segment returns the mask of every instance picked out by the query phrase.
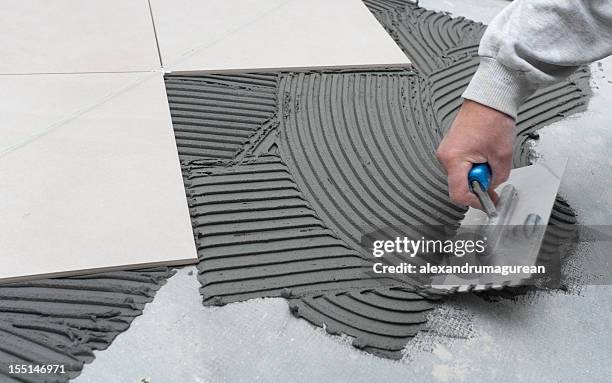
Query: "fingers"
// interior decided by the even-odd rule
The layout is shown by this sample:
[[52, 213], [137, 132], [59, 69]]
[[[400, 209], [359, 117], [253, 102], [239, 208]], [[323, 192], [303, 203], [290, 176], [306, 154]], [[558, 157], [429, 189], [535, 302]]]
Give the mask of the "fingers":
[[464, 161], [463, 162], [459, 162], [447, 167], [449, 195], [452, 201], [457, 204], [467, 206], [473, 206], [479, 208], [481, 208], [478, 200], [474, 194], [470, 191], [468, 183], [468, 174], [472, 166], [472, 163]]
[[[470, 206], [477, 209], [484, 210], [476, 195], [470, 190], [468, 183], [468, 174], [473, 165], [471, 162], [461, 162], [449, 167], [447, 171], [448, 175], [448, 184], [449, 194], [451, 201], [459, 205]], [[497, 203], [499, 197], [495, 190], [492, 187], [488, 189], [488, 193], [494, 203]]]
[[468, 174], [473, 164], [488, 162], [492, 171], [492, 177], [491, 184], [488, 190], [493, 202], [497, 201], [497, 195], [493, 190], [508, 179], [511, 167], [515, 125], [514, 119], [496, 110], [474, 102], [465, 101], [449, 130], [441, 141], [436, 154], [441, 163], [447, 171], [449, 194], [453, 202], [462, 205], [467, 205], [481, 209], [478, 199], [470, 190], [468, 183]]

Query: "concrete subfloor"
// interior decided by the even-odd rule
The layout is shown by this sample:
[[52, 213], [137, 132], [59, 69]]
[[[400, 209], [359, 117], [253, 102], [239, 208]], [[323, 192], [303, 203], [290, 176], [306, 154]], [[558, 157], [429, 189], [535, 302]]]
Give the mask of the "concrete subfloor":
[[[460, 382], [571, 382], [576, 381], [607, 382], [612, 374], [609, 358], [612, 353], [612, 288], [609, 281], [612, 268], [607, 241], [580, 243], [570, 260], [568, 292], [538, 292], [514, 299], [489, 302], [472, 295], [455, 296], [446, 313], [457, 319], [451, 326], [453, 332], [466, 335], [462, 338], [418, 336], [409, 346], [411, 357], [400, 361], [389, 361], [354, 349], [347, 338], [326, 335], [324, 331], [290, 315], [286, 302], [282, 299], [258, 299], [217, 308], [202, 307], [194, 267], [182, 268], [162, 289], [128, 331], [120, 335], [108, 350], [96, 353], [96, 358], [75, 381], [79, 383], [118, 382], [134, 383], [199, 382]], [[569, 162], [560, 191], [577, 212], [581, 224], [612, 225], [612, 174], [608, 152], [612, 144], [612, 109], [612, 58], [592, 65], [594, 95], [586, 112], [566, 119], [542, 130], [535, 149], [544, 157], [568, 156]], [[450, 12], [486, 22], [508, 2], [498, 0], [420, 1], [421, 6]]]

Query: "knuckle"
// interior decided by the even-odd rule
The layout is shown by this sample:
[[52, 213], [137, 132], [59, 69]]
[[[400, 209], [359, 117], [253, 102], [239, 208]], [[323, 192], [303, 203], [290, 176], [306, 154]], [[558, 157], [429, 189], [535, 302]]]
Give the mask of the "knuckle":
[[439, 147], [437, 151], [436, 152], [436, 156], [439, 161], [443, 163], [444, 163], [447, 161], [448, 157], [447, 150], [446, 151], [444, 147]]
[[439, 161], [444, 164], [452, 164], [454, 160], [458, 157], [456, 153], [451, 149], [447, 149], [449, 148], [442, 147], [437, 151], [436, 155]]

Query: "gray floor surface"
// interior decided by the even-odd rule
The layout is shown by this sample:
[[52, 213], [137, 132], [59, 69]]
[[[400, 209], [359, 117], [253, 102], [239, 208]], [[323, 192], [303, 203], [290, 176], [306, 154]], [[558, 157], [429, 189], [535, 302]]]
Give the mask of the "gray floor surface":
[[[612, 264], [608, 242], [580, 243], [568, 265], [571, 278], [567, 292], [538, 292], [515, 299], [489, 302], [472, 295], [458, 296], [445, 308], [434, 313], [433, 320], [443, 317], [454, 333], [462, 335], [458, 338], [427, 334], [419, 335], [408, 347], [410, 356], [400, 361], [385, 360], [353, 349], [348, 339], [330, 336], [306, 322], [292, 317], [284, 299], [258, 299], [217, 308], [202, 307], [194, 267], [181, 269], [162, 289], [128, 331], [120, 335], [107, 351], [97, 352], [96, 358], [75, 381], [79, 383], [270, 382], [580, 382], [610, 382], [612, 366], [609, 362], [612, 354], [612, 288], [609, 283]], [[612, 58], [592, 65], [594, 95], [586, 112], [566, 119], [542, 130], [536, 149], [543, 157], [567, 156], [570, 161], [560, 190], [576, 211], [581, 224], [612, 225], [612, 160], [608, 154], [612, 144]], [[488, 22], [507, 2], [499, 0], [429, 0], [419, 2], [422, 6]], [[443, 328], [438, 328], [438, 333], [448, 332]]]

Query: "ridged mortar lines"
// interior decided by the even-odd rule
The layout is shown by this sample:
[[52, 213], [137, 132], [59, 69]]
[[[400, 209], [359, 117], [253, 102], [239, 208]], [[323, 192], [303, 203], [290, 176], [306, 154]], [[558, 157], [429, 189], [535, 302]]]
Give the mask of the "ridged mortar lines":
[[[425, 10], [398, 0], [365, 0], [368, 6], [414, 63], [414, 71], [350, 71], [331, 73], [284, 74], [279, 92], [279, 73], [191, 76], [167, 76], [167, 86], [179, 152], [186, 176], [197, 182], [191, 203], [200, 254], [199, 275], [206, 304], [219, 304], [263, 296], [285, 296], [295, 314], [330, 331], [355, 336], [355, 346], [379, 355], [397, 359], [404, 344], [424, 325], [420, 317], [433, 303], [410, 285], [373, 277], [363, 270], [372, 262], [345, 238], [356, 240], [360, 223], [392, 223], [431, 220], [457, 224], [463, 210], [446, 203], [444, 179], [432, 155], [460, 105], [460, 94], [475, 69], [477, 43], [485, 27], [481, 24]], [[84, 364], [93, 361], [93, 351], [105, 349], [120, 332], [125, 330], [172, 272], [165, 268], [54, 279], [0, 286], [0, 381], [61, 382], [78, 375]], [[527, 101], [519, 113], [515, 166], [527, 165], [530, 159], [529, 141], [540, 127], [584, 109], [590, 95], [588, 68], [583, 68], [565, 82], [540, 90]], [[554, 254], [560, 243], [574, 235], [575, 216], [565, 201], [557, 198], [542, 251]], [[9, 362], [30, 364], [65, 363], [69, 372], [66, 376], [31, 375], [9, 378], [7, 368]], [[280, 142], [282, 157], [288, 164], [266, 153], [276, 151], [278, 125], [298, 122], [302, 131], [293, 130], [292, 137], [320, 145], [316, 149], [289, 147]], [[299, 153], [324, 155], [326, 170], [294, 167]], [[318, 187], [333, 183], [344, 186], [355, 197], [343, 202], [336, 189], [328, 191], [343, 209], [330, 205], [330, 200]], [[411, 177], [411, 184], [384, 185], [380, 174]], [[297, 119], [291, 104], [307, 108], [308, 125]], [[341, 143], [349, 140], [356, 151], [340, 151]], [[226, 177], [208, 184], [203, 178]], [[403, 206], [404, 210], [389, 207], [390, 202]], [[347, 208], [366, 207], [358, 213]], [[393, 294], [393, 300], [378, 296]], [[364, 175], [364, 182], [353, 183]]]
[[[373, 13], [378, 12], [392, 10], [403, 10], [407, 4], [407, 0], [363, 0], [363, 2]], [[416, 3], [416, 1], [413, 2]]]
[[[442, 133], [448, 130], [462, 102], [461, 96], [478, 66], [477, 48], [486, 26], [460, 17], [454, 18], [442, 13], [426, 10], [412, 3], [381, 0], [365, 0], [366, 4], [411, 60], [415, 70], [423, 82], [432, 103], [436, 128]], [[530, 97], [520, 108], [517, 123], [518, 138], [514, 150], [514, 167], [529, 165], [531, 158], [531, 153], [526, 141], [531, 133], [568, 115], [584, 111], [591, 93], [589, 84], [590, 72], [588, 67], [582, 67], [565, 81], [539, 90]], [[425, 108], [429, 106], [427, 101], [422, 101]]]
[[434, 308], [433, 302], [408, 289], [397, 287], [386, 288], [355, 290], [348, 292], [318, 294], [300, 299], [291, 299], [289, 303], [291, 311], [295, 316], [303, 318], [317, 325], [324, 327], [328, 333], [335, 335], [346, 334], [354, 337], [352, 344], [356, 347], [377, 355], [394, 359], [401, 359], [403, 350], [406, 345], [418, 332], [427, 330], [427, 313]]
[[585, 111], [592, 93], [590, 86], [590, 69], [586, 67], [581, 67], [564, 82], [541, 89], [536, 92], [521, 106], [517, 119], [517, 137], [514, 150], [514, 166], [518, 167], [528, 165], [532, 159], [533, 155], [528, 141], [533, 137], [537, 137], [537, 130], [573, 114]]
[[[538, 90], [520, 107], [517, 119], [517, 136], [525, 136], [568, 115], [584, 110], [591, 93], [588, 81], [590, 75], [588, 67], [583, 67], [571, 76], [567, 81]], [[462, 102], [461, 95], [469, 83], [478, 66], [478, 58], [461, 59], [454, 65], [432, 73], [426, 80], [433, 106], [436, 123], [444, 133], [449, 128]], [[524, 166], [529, 163], [526, 158], [517, 153], [525, 147], [524, 143], [519, 139], [515, 148], [516, 159], [520, 159], [515, 166]]]
[[346, 245], [325, 227], [307, 201], [303, 199], [286, 166], [277, 156], [265, 155], [259, 158], [248, 160], [239, 165], [227, 166], [192, 164], [185, 175], [194, 230], [196, 234], [200, 261], [198, 267], [204, 303], [217, 305], [262, 296], [289, 296], [322, 291], [381, 285], [388, 283], [366, 274], [371, 270], [371, 262]]
[[559, 260], [560, 251], [561, 247], [576, 239], [578, 234], [576, 226], [577, 220], [576, 214], [569, 205], [563, 198], [558, 196], [555, 201], [554, 206], [546, 232], [543, 241], [540, 256], [543, 260]]
[[[135, 271], [111, 272], [79, 277], [48, 279], [10, 284], [0, 286], [0, 382], [66, 382], [79, 374], [85, 364], [94, 360], [93, 350], [105, 350], [117, 335], [127, 329], [133, 319], [141, 314], [146, 303], [152, 301], [155, 293], [172, 273], [167, 267]], [[8, 364], [21, 364], [36, 365], [65, 364], [66, 374], [9, 375]]]
[[[427, 325], [424, 316], [437, 297], [419, 289], [412, 280], [379, 279], [368, 270], [373, 259], [361, 245], [361, 235], [373, 230], [387, 229], [386, 236], [406, 235], [406, 228], [412, 227], [416, 236], [428, 225], [457, 226], [465, 210], [448, 202], [445, 176], [435, 159], [435, 150], [461, 104], [461, 95], [478, 65], [477, 46], [485, 27], [478, 23], [426, 10], [401, 1], [366, 0], [369, 7], [414, 63], [414, 70], [355, 70], [260, 74], [254, 85], [252, 75], [194, 76], [188, 81], [202, 81], [215, 92], [220, 87], [243, 91], [273, 89], [274, 108], [267, 109], [273, 116], [259, 125], [232, 155], [214, 157], [206, 148], [181, 155], [199, 253], [199, 278], [205, 305], [218, 305], [256, 297], [281, 296], [289, 299], [292, 313], [330, 331], [355, 336], [355, 346], [384, 357], [399, 358], [406, 343]], [[536, 92], [521, 109], [518, 121], [515, 166], [525, 166], [530, 160], [528, 140], [536, 137], [535, 131], [565, 115], [584, 109], [589, 96], [588, 70], [582, 69], [567, 81]], [[556, 252], [555, 241], [572, 237], [575, 218], [568, 205], [557, 199], [543, 251]], [[217, 112], [231, 119], [233, 111], [220, 103]], [[226, 127], [211, 126], [212, 133], [238, 125], [228, 120]], [[241, 110], [243, 100], [235, 99], [234, 110]]]
[[479, 62], [477, 58], [467, 58], [456, 62], [453, 66], [447, 67], [432, 73], [427, 80], [427, 84], [434, 110], [436, 121], [442, 132], [448, 130], [462, 102], [461, 95], [469, 83], [477, 68]]
[[[445, 179], [441, 170], [431, 160], [436, 147], [423, 144], [425, 133], [418, 131], [422, 127], [403, 114], [411, 109], [401, 107], [405, 102], [401, 95], [409, 92], [411, 74], [381, 74], [359, 73], [350, 74], [313, 73], [286, 76], [282, 78], [279, 92], [285, 97], [280, 114], [288, 117], [281, 123], [282, 140], [281, 153], [286, 158], [298, 184], [329, 226], [343, 235], [343, 240], [357, 249], [363, 235], [381, 228], [410, 227], [421, 225], [453, 225], [461, 218], [463, 210], [454, 207], [448, 200]], [[436, 210], [436, 214], [426, 213]]]
[[[415, 68], [419, 73], [427, 75], [440, 68], [451, 65], [459, 58], [476, 55], [479, 40], [485, 28], [483, 24], [474, 22], [461, 17], [453, 18], [443, 13], [426, 10], [410, 2], [398, 8], [396, 2], [390, 3], [386, 10], [382, 5], [385, 1], [377, 1], [370, 9], [410, 59]], [[366, 1], [366, 6], [371, 2]]]
[[211, 158], [230, 159], [234, 158], [244, 145], [260, 127], [273, 118], [276, 110], [276, 74], [246, 74], [242, 75], [221, 75], [189, 76], [167, 75], [165, 79], [167, 93], [179, 155], [183, 161]]

